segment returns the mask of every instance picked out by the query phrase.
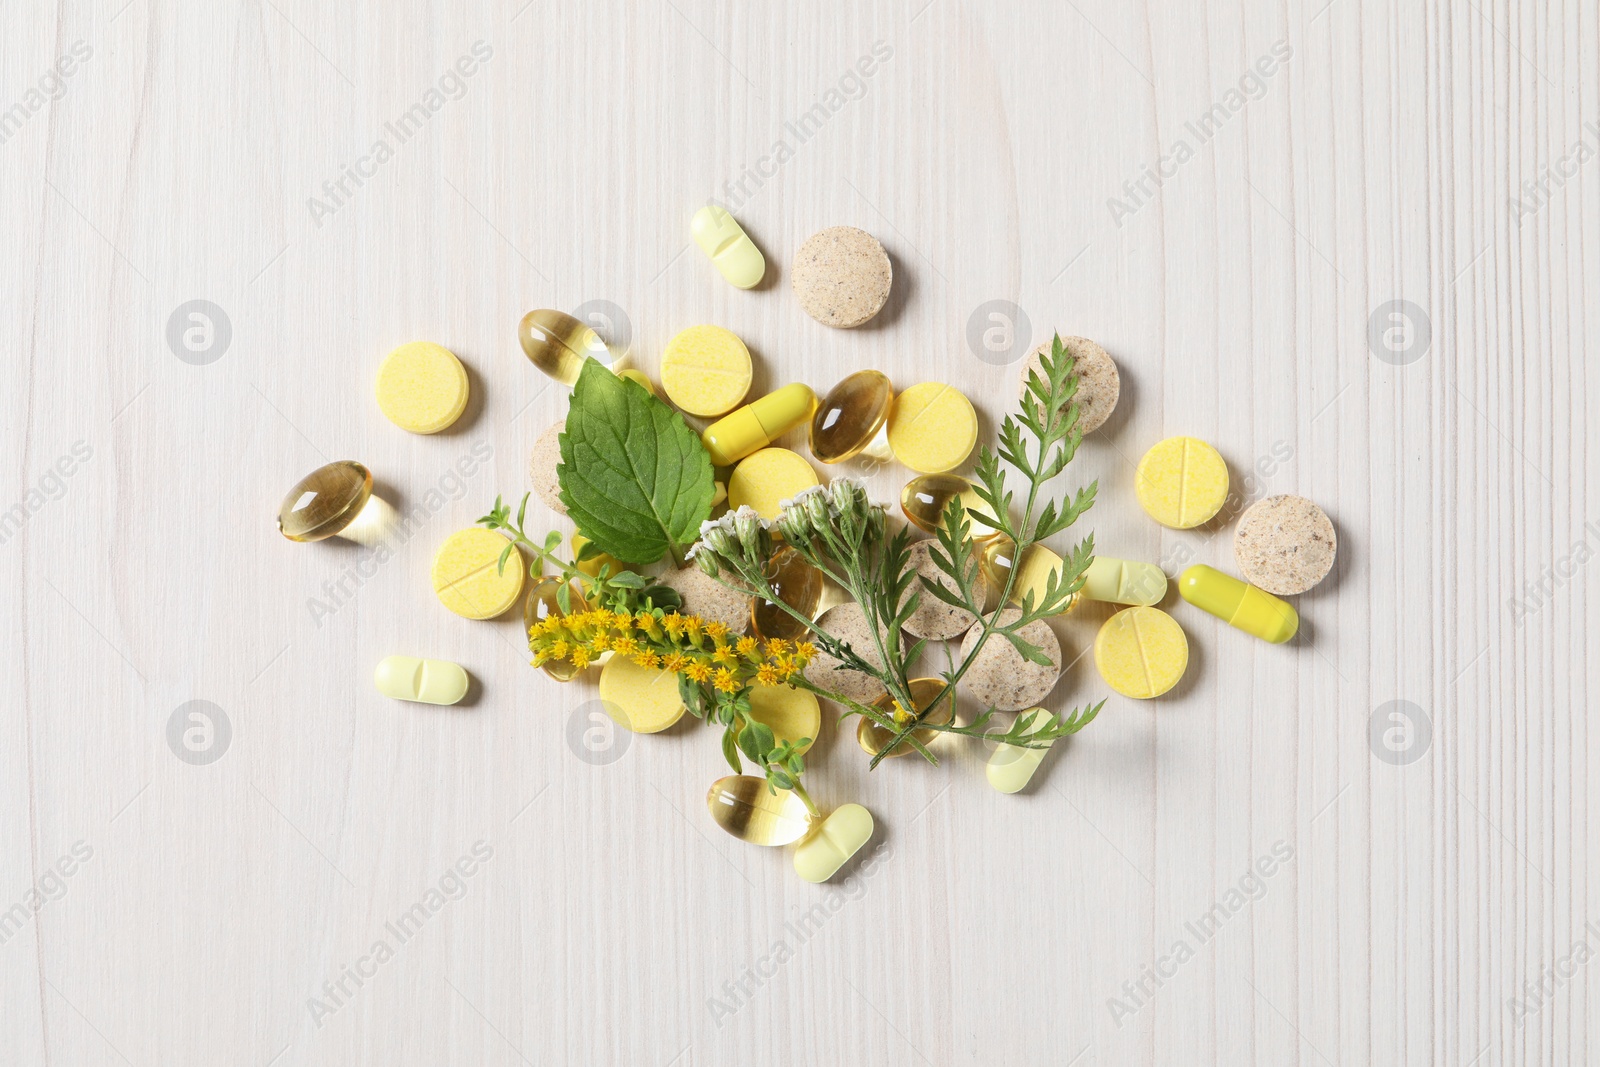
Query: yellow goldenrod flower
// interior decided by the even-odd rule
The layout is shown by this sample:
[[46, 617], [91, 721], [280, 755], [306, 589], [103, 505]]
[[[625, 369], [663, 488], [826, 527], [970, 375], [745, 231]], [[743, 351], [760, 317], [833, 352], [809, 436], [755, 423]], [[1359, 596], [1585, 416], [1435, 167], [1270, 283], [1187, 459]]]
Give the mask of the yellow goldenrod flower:
[[756, 658], [757, 651], [759, 647], [759, 643], [756, 638], [747, 636], [739, 639], [736, 644], [736, 650], [740, 655], [750, 659]]
[[681, 652], [672, 652], [663, 659], [663, 669], [673, 673], [682, 673], [692, 661], [691, 657]]
[[664, 616], [660, 623], [669, 636], [675, 639], [683, 634], [686, 624], [685, 618], [678, 613], [674, 612]]
[[767, 686], [775, 686], [783, 682], [783, 676], [775, 665], [769, 662], [761, 664], [756, 673], [756, 680], [759, 684]]
[[660, 666], [661, 658], [655, 651], [646, 649], [634, 654], [634, 662], [640, 666], [648, 668], [656, 668]]
[[602, 630], [589, 639], [588, 643], [591, 649], [597, 653], [607, 651], [611, 645], [611, 636], [608, 631]]
[[555, 659], [561, 659], [566, 658], [569, 653], [569, 645], [567, 641], [559, 639], [549, 646], [550, 658]]
[[637, 639], [631, 636], [617, 636], [611, 643], [612, 650], [620, 655], [630, 656], [640, 651], [641, 646]]
[[591, 658], [589, 650], [581, 645], [572, 649], [570, 656], [571, 661], [578, 670], [584, 669], [589, 665]]
[[687, 666], [683, 672], [690, 680], [703, 684], [711, 678], [711, 665], [708, 661], [696, 659]]
[[716, 663], [731, 666], [735, 665], [738, 661], [738, 655], [733, 647], [725, 645], [719, 645], [712, 654], [712, 658]]
[[789, 649], [789, 645], [787, 641], [781, 638], [773, 638], [767, 640], [765, 646], [765, 654], [769, 657], [774, 657], [787, 653]]
[[725, 624], [719, 621], [712, 621], [704, 624], [704, 630], [707, 635], [720, 644], [729, 634], [729, 629]]
[[738, 691], [743, 687], [736, 672], [725, 667], [717, 670], [715, 676], [715, 685], [718, 690], [731, 693]]
[[810, 642], [801, 641], [796, 644], [795, 649], [795, 658], [802, 662], [808, 661], [817, 655], [817, 648]]

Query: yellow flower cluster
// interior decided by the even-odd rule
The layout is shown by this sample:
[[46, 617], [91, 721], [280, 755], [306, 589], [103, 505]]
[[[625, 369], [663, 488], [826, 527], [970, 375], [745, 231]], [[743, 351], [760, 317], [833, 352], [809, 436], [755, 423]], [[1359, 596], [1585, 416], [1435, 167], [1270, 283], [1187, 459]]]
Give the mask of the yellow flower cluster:
[[694, 615], [614, 612], [600, 609], [559, 617], [553, 615], [530, 627], [529, 642], [535, 667], [564, 660], [581, 670], [606, 653], [630, 657], [641, 666], [662, 669], [727, 693], [739, 692], [753, 682], [773, 686], [792, 681], [818, 652], [811, 643], [773, 639], [762, 642], [752, 636], [734, 637], [726, 625]]

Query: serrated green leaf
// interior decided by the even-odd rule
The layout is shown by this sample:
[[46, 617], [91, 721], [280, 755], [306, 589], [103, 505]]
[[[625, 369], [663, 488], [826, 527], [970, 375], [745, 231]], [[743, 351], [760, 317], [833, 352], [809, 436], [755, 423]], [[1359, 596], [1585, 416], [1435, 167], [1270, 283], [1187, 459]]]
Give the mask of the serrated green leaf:
[[710, 512], [713, 489], [712, 463], [699, 438], [677, 413], [644, 389], [633, 389], [592, 358], [585, 363], [575, 389], [560, 442], [561, 464], [558, 470], [562, 500], [581, 533], [618, 560], [640, 564], [656, 562], [670, 551], [692, 543]]

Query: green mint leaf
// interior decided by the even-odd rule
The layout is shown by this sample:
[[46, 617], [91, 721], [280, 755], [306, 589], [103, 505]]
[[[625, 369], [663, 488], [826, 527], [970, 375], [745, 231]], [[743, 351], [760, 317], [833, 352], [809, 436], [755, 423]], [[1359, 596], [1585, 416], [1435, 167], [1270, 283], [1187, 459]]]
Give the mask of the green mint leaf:
[[575, 389], [561, 439], [560, 495], [579, 531], [603, 551], [624, 562], [643, 564], [658, 561], [670, 550], [693, 543], [710, 511], [714, 485], [711, 461], [698, 437], [675, 411], [643, 389], [633, 389], [592, 358], [585, 363]]

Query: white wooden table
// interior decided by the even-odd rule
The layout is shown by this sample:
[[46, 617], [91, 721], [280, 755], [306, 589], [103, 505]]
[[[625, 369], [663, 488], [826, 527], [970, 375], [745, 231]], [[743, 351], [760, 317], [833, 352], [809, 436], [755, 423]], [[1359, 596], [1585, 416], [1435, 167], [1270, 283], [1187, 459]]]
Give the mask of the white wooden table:
[[[1594, 4], [1454, 0], [1183, 4], [905, 2], [725, 5], [699, 0], [434, 4], [92, 2], [8, 5], [0, 48], [4, 257], [4, 697], [0, 720], [0, 1056], [5, 1064], [1470, 1064], [1595, 1062], [1600, 937], [1590, 715], [1600, 614], [1589, 594], [1600, 550], [1595, 319], [1600, 300], [1600, 49]], [[988, 789], [977, 744], [932, 767], [904, 759], [869, 775], [851, 739], [828, 730], [814, 760], [814, 793], [876, 812], [882, 852], [831, 891], [800, 883], [784, 855], [719, 834], [701, 800], [722, 762], [710, 730], [585, 740], [592, 686], [556, 686], [528, 667], [515, 618], [471, 624], [444, 613], [427, 586], [433, 548], [525, 483], [526, 451], [567, 402], [519, 353], [514, 326], [524, 310], [606, 301], [647, 373], [673, 332], [704, 320], [734, 328], [757, 353], [759, 388], [798, 378], [822, 389], [859, 366], [967, 390], [990, 432], [1014, 400], [1017, 365], [981, 360], [966, 338], [997, 300], [1021, 307], [1035, 342], [1056, 329], [1100, 339], [1123, 369], [1123, 402], [1064, 483], [1101, 482], [1085, 526], [1108, 555], [1232, 568], [1231, 531], [1163, 531], [1132, 500], [1132, 461], [1163, 435], [1194, 433], [1221, 448], [1245, 497], [1295, 491], [1321, 502], [1339, 527], [1340, 565], [1301, 606], [1302, 638], [1271, 648], [1177, 603], [1195, 658], [1180, 689], [1151, 704], [1118, 699], [1017, 798]], [[893, 302], [869, 329], [830, 332], [803, 316], [788, 288], [787, 261], [806, 235], [835, 223], [868, 228], [895, 258]], [[381, 564], [350, 543], [289, 544], [272, 527], [280, 495], [317, 464], [361, 459], [389, 501], [422, 517]], [[445, 343], [471, 367], [474, 403], [456, 430], [430, 439], [402, 434], [377, 412], [370, 383], [384, 353], [415, 338]], [[712, 195], [732, 205], [769, 256], [776, 283], [740, 293], [689, 247], [688, 216]], [[457, 659], [480, 683], [469, 707], [394, 704], [372, 691], [373, 663], [394, 651]], [[1076, 659], [1051, 702], [1058, 707], [1107, 695], [1089, 659]], [[1059, 627], [1072, 658], [1087, 650], [1101, 612]], [[908, 475], [890, 466], [870, 482], [888, 500]]]

